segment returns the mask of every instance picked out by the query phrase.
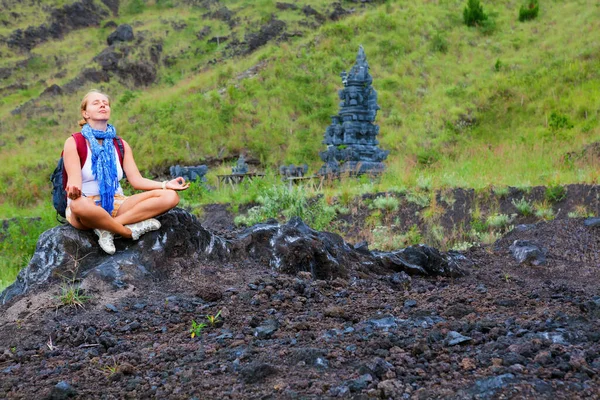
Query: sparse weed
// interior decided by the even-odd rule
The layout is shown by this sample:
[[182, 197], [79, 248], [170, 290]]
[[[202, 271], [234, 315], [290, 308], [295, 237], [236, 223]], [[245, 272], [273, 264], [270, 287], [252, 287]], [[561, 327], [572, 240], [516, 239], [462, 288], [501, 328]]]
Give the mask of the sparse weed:
[[422, 208], [429, 206], [430, 202], [430, 197], [428, 193], [418, 192], [410, 191], [412, 192], [407, 193], [406, 198], [409, 203], [412, 203]]
[[400, 202], [396, 197], [390, 196], [380, 196], [373, 200], [372, 208], [373, 207], [387, 213], [389, 213], [398, 211]]
[[586, 218], [593, 217], [595, 216], [593, 212], [588, 211], [587, 207], [584, 205], [577, 205], [579, 206], [575, 206], [575, 209], [567, 214], [569, 219], [570, 218]]
[[564, 186], [557, 184], [553, 185], [547, 186], [545, 193], [545, 198], [548, 202], [555, 203], [559, 202], [566, 198], [567, 194], [567, 190]]
[[476, 245], [476, 243], [474, 242], [463, 241], [461, 242], [455, 243], [451, 248], [451, 250], [458, 251], [466, 251]]
[[524, 216], [528, 216], [533, 215], [534, 209], [533, 205], [527, 200], [523, 197], [519, 200], [512, 199], [512, 203], [520, 214]]
[[206, 318], [211, 326], [215, 326], [218, 322], [220, 322], [221, 311], [220, 309], [216, 315], [207, 315]]
[[507, 197], [509, 193], [509, 187], [507, 186], [504, 186], [500, 187], [494, 187], [493, 190], [495, 194], [495, 195], [502, 199]]
[[63, 306], [71, 306], [76, 308], [79, 307], [84, 308], [84, 304], [90, 300], [91, 296], [86, 295], [83, 289], [77, 286], [73, 283], [67, 284], [66, 283], [61, 286], [61, 293], [58, 298]]
[[207, 325], [206, 323], [198, 323], [194, 320], [192, 320], [192, 324], [190, 329], [189, 331], [191, 338], [194, 338], [201, 335], [202, 331]]
[[496, 215], [491, 215], [487, 217], [486, 222], [487, 226], [491, 228], [498, 229], [502, 229], [507, 228], [510, 223], [511, 222], [512, 222], [513, 217], [510, 216], [505, 214], [494, 214]]
[[555, 218], [554, 212], [552, 206], [546, 202], [541, 202], [543, 203], [539, 203], [535, 204], [535, 216], [542, 219], [547, 221]]

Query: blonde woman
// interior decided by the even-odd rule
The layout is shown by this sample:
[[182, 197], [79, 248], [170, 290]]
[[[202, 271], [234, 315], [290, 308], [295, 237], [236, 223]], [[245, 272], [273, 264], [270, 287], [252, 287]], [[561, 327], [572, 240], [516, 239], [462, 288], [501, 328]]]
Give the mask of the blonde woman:
[[[73, 227], [83, 230], [93, 229], [99, 238], [99, 245], [107, 254], [115, 254], [114, 239], [115, 235], [136, 240], [143, 234], [160, 228], [160, 222], [153, 218], [175, 207], [179, 201], [178, 191], [187, 189], [189, 185], [181, 176], [170, 181], [158, 182], [142, 177], [136, 165], [131, 148], [127, 142], [116, 136], [115, 128], [108, 123], [111, 114], [110, 99], [106, 94], [94, 90], [85, 94], [80, 107], [82, 119], [79, 123], [82, 130], [67, 139], [64, 146], [64, 164], [67, 175], [67, 200], [66, 219]], [[125, 176], [134, 189], [144, 191], [126, 198], [119, 182]]]

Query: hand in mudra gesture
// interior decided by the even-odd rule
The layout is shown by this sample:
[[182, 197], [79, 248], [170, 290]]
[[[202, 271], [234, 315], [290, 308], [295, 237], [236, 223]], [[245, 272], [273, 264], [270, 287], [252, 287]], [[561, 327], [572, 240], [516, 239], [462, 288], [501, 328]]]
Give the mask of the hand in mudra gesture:
[[187, 189], [190, 185], [191, 184], [187, 183], [183, 177], [178, 177], [176, 178], [166, 182], [165, 188], [174, 190], [178, 191]]

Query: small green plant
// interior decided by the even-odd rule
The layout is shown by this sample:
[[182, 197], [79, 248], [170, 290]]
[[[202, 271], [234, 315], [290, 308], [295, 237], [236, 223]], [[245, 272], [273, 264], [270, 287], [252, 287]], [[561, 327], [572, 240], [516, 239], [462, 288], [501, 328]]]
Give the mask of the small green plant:
[[551, 131], [555, 132], [559, 130], [565, 129], [569, 129], [573, 128], [573, 124], [567, 116], [553, 111], [550, 115], [548, 122], [548, 126]]
[[398, 211], [400, 202], [397, 198], [390, 196], [378, 196], [373, 202], [372, 207], [380, 210], [386, 212], [394, 212]]
[[487, 217], [486, 221], [486, 225], [491, 228], [499, 229], [503, 229], [508, 227], [508, 226], [512, 220], [512, 217], [508, 215], [504, 214], [494, 214], [496, 215], [491, 215]]
[[109, 377], [115, 375], [119, 370], [119, 364], [113, 356], [112, 359], [112, 364], [108, 364], [103, 366], [101, 370], [104, 373]]
[[142, 0], [129, 0], [131, 1], [127, 2], [123, 8], [126, 14], [132, 15], [139, 14], [143, 12], [146, 6], [145, 2]]
[[429, 206], [430, 202], [430, 197], [428, 193], [418, 192], [412, 192], [412, 191], [406, 194], [406, 200], [410, 203], [412, 203], [418, 206], [423, 208]]
[[220, 309], [216, 315], [207, 315], [206, 318], [211, 326], [215, 326], [220, 320], [221, 311]]
[[568, 218], [585, 218], [594, 217], [594, 213], [593, 213], [589, 211], [588, 210], [585, 205], [578, 205], [577, 207], [576, 205], [574, 210], [568, 213]]
[[17, 347], [15, 346], [11, 346], [10, 349], [11, 353], [16, 354], [17, 350]]
[[552, 203], [556, 203], [561, 201], [565, 199], [567, 194], [567, 190], [564, 186], [557, 184], [551, 185], [546, 188], [545, 195], [546, 200]]
[[198, 323], [194, 320], [192, 320], [192, 325], [189, 331], [190, 333], [191, 338], [194, 338], [201, 335], [203, 329], [207, 326], [206, 323]]
[[534, 210], [533, 205], [527, 200], [523, 197], [519, 200], [512, 199], [512, 203], [520, 214], [524, 216], [529, 216], [533, 214]]
[[502, 63], [500, 59], [497, 59], [495, 64], [494, 65], [494, 69], [497, 73], [498, 72], [500, 71], [502, 67]]
[[535, 206], [535, 211], [534, 215], [537, 217], [547, 221], [550, 220], [554, 219], [555, 215], [551, 205], [550, 204], [546, 202], [541, 202], [543, 203], [537, 203]]
[[539, 13], [539, 0], [528, 0], [527, 4], [521, 6], [519, 13], [519, 22], [523, 22], [535, 19]]
[[489, 18], [485, 12], [484, 14], [483, 8], [479, 0], [468, 0], [468, 3], [463, 12], [463, 16], [464, 22], [467, 26], [479, 26]]
[[455, 243], [451, 248], [451, 250], [458, 251], [466, 251], [476, 245], [476, 242], [462, 241], [461, 242]]
[[512, 277], [508, 272], [504, 272], [502, 276], [506, 283], [510, 283], [512, 278]]
[[77, 286], [73, 283], [66, 283], [61, 286], [61, 293], [59, 296], [60, 303], [64, 306], [71, 306], [76, 308], [79, 307], [84, 308], [84, 304], [91, 299], [91, 296], [86, 295], [83, 289]]
[[493, 190], [494, 194], [500, 198], [502, 199], [507, 197], [510, 191], [509, 188], [510, 187], [504, 186], [500, 187], [494, 187]]
[[448, 49], [448, 42], [446, 38], [442, 33], [438, 31], [433, 37], [431, 41], [431, 50], [435, 52], [447, 53]]

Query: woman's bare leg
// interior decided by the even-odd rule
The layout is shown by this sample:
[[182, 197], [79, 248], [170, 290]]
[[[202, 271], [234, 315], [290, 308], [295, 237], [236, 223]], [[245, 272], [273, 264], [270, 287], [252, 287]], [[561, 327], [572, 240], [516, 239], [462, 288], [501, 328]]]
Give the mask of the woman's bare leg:
[[78, 229], [86, 230], [93, 229], [103, 229], [122, 236], [126, 238], [131, 238], [131, 230], [119, 222], [114, 218], [105, 210], [101, 207], [96, 205], [93, 199], [85, 197], [81, 197], [76, 200], [72, 201], [70, 205], [71, 213], [70, 224]]
[[121, 225], [136, 223], [161, 214], [175, 207], [179, 202], [179, 196], [175, 190], [153, 190], [148, 192], [139, 193], [127, 198], [121, 205], [114, 220]]

